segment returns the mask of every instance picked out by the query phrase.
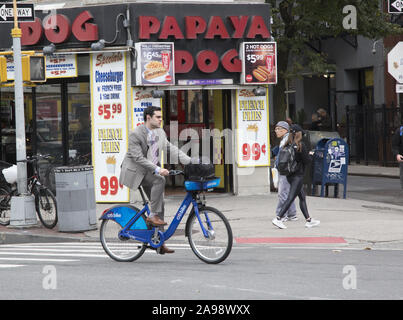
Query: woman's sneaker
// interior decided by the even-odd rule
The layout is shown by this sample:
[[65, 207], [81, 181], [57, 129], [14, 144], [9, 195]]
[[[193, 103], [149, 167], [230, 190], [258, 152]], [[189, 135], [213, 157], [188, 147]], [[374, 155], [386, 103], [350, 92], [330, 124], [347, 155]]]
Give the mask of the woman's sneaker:
[[296, 221], [300, 219], [295, 215], [290, 217], [287, 216], [282, 219], [283, 222], [290, 221]]
[[316, 219], [311, 218], [311, 220], [306, 222], [305, 225], [305, 227], [309, 228], [317, 226], [321, 223], [320, 222], [319, 220], [314, 220]]
[[272, 221], [272, 223], [276, 226], [281, 229], [285, 229], [287, 228], [284, 223], [280, 220], [279, 220], [276, 218], [275, 217]]

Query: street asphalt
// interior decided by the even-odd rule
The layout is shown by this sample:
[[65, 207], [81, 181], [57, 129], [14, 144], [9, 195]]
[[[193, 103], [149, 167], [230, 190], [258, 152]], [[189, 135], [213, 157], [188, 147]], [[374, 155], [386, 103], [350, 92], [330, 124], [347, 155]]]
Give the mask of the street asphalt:
[[[304, 219], [298, 208], [298, 221], [286, 222], [287, 229], [279, 229], [270, 223], [275, 215], [275, 210], [278, 200], [277, 193], [273, 192], [268, 195], [237, 196], [228, 194], [210, 193], [206, 195], [207, 205], [215, 207], [224, 213], [231, 224], [235, 245], [246, 245], [273, 244], [280, 245], [351, 246], [368, 249], [381, 247], [403, 249], [403, 207], [393, 204], [350, 199], [347, 192], [347, 199], [311, 196], [306, 199], [311, 217], [321, 221], [320, 226], [312, 228], [304, 228]], [[99, 228], [100, 222], [98, 219], [98, 229], [79, 232], [59, 232], [57, 226], [52, 230], [46, 229], [40, 225], [27, 228], [20, 228], [0, 226], [0, 244], [28, 242], [85, 241], [99, 241]], [[399, 174], [398, 168], [373, 167], [350, 165], [348, 174], [355, 175], [367, 175], [398, 178]], [[184, 195], [166, 196], [165, 213], [165, 220], [170, 223], [182, 200]], [[186, 218], [185, 216], [176, 233], [167, 243], [171, 241], [186, 241], [183, 233]], [[96, 204], [97, 218], [112, 204]], [[141, 207], [141, 203], [134, 203], [136, 207]]]

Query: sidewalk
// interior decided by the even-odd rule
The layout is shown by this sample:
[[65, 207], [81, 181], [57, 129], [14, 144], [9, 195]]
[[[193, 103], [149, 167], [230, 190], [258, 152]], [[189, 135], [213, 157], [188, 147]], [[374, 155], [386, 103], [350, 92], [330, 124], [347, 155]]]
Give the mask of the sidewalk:
[[[277, 192], [269, 195], [237, 196], [227, 194], [207, 193], [207, 205], [215, 207], [223, 212], [229, 220], [232, 228], [235, 244], [259, 244], [263, 243], [278, 244], [308, 244], [323, 245], [332, 244], [344, 246], [373, 247], [385, 246], [390, 247], [403, 248], [403, 208], [395, 205], [351, 199], [342, 199], [314, 197], [308, 197], [307, 202], [311, 216], [321, 221], [321, 226], [310, 229], [304, 227], [304, 221], [296, 200], [299, 220], [294, 222], [287, 222], [287, 229], [281, 230], [272, 225], [271, 221], [274, 216], [277, 203]], [[98, 229], [84, 232], [70, 233], [58, 232], [57, 227], [53, 230], [46, 229], [41, 226], [21, 229], [0, 226], [0, 243], [31, 242], [84, 241], [99, 241], [99, 229], [100, 221], [98, 221]], [[399, 177], [398, 168], [385, 168], [361, 166], [350, 166], [349, 174], [367, 174], [371, 173], [383, 176]], [[173, 195], [166, 197], [166, 221], [170, 223], [182, 200], [184, 195]], [[186, 220], [185, 216], [176, 233], [169, 241], [187, 241], [183, 234]], [[97, 204], [97, 217], [112, 204]], [[141, 207], [141, 203], [134, 203], [136, 207]]]
[[[365, 247], [372, 245], [395, 245], [403, 247], [403, 207], [381, 203], [357, 200], [314, 197], [308, 197], [307, 201], [311, 216], [321, 221], [321, 226], [311, 229], [305, 228], [302, 214], [298, 213], [299, 220], [294, 222], [286, 222], [288, 229], [280, 230], [272, 225], [271, 220], [274, 216], [277, 203], [277, 194], [273, 193], [269, 195], [253, 196], [236, 196], [225, 194], [211, 194], [206, 197], [208, 205], [214, 206], [223, 212], [229, 220], [232, 228], [235, 243], [291, 243], [295, 244], [302, 243], [354, 245], [361, 245]], [[99, 241], [99, 229], [84, 232], [72, 233], [58, 232], [57, 227], [52, 231], [39, 226], [26, 229], [18, 229], [6, 227], [0, 227], [0, 243], [31, 242], [84, 241]], [[180, 196], [171, 196], [166, 198], [166, 221], [170, 222], [182, 199]], [[186, 216], [178, 228], [178, 235], [173, 237], [171, 241], [187, 241], [183, 235], [186, 220]], [[97, 204], [97, 215], [100, 216], [104, 210], [111, 206], [106, 204]]]

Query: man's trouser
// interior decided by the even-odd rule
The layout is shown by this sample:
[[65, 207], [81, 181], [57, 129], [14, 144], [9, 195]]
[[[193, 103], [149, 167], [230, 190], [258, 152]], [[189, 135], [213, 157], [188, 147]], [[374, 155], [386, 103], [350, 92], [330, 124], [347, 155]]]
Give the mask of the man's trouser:
[[152, 214], [157, 214], [164, 221], [164, 201], [165, 181], [164, 177], [157, 174], [147, 173], [143, 179], [141, 184], [147, 196], [150, 201], [150, 209]]

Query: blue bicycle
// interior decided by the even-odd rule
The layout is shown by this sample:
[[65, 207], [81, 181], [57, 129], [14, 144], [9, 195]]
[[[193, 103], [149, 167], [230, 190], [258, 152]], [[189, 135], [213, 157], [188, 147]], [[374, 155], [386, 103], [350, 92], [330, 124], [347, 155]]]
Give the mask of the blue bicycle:
[[[192, 181], [185, 181], [184, 185], [187, 193], [177, 212], [167, 230], [163, 231], [158, 227], [147, 224], [146, 219], [150, 212], [148, 202], [141, 187], [139, 188], [144, 206], [141, 210], [131, 205], [117, 205], [104, 211], [101, 217], [100, 239], [105, 252], [113, 259], [120, 262], [131, 262], [141, 257], [147, 248], [154, 249], [158, 252], [161, 247], [175, 232], [179, 224], [190, 206], [192, 207], [186, 223], [185, 234], [188, 239], [191, 248], [198, 258], [209, 264], [216, 264], [225, 260], [231, 252], [233, 240], [231, 227], [225, 216], [218, 210], [212, 207], [207, 207], [204, 192], [209, 191], [218, 186], [220, 182], [219, 178], [200, 182]], [[177, 175], [184, 173], [178, 170], [172, 170], [169, 175]]]

